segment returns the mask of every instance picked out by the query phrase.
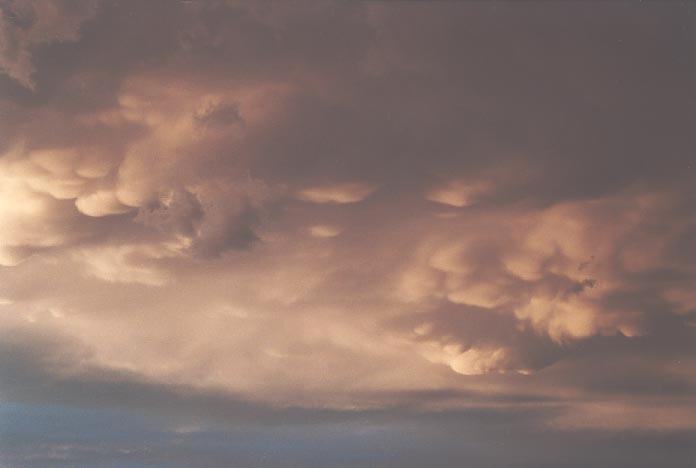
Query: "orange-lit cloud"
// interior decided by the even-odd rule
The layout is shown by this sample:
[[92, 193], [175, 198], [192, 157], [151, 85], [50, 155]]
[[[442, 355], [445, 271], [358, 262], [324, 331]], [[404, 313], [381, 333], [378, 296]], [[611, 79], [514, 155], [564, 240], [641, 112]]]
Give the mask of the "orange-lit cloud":
[[[78, 3], [29, 1], [0, 4], [0, 320], [0, 399], [49, 403], [59, 393], [67, 403], [142, 408], [159, 398], [189, 399], [227, 422], [236, 410], [269, 420], [296, 411], [307, 412], [310, 423], [359, 415], [396, 420], [406, 413], [441, 423], [442, 415], [491, 411], [549, 431], [694, 431], [696, 312], [696, 232], [694, 178], [687, 106], [691, 57], [674, 6], [642, 6], [629, 13], [607, 4], [603, 22], [579, 5], [548, 8], [447, 4], [268, 4], [182, 1], [165, 8], [155, 2]], [[178, 435], [205, 433], [208, 416], [170, 425]]]

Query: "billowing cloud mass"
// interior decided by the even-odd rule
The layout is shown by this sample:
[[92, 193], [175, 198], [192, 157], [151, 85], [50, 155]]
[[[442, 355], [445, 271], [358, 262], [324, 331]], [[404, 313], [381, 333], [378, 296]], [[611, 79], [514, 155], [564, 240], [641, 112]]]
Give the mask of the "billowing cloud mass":
[[79, 39], [79, 29], [82, 23], [94, 16], [96, 4], [94, 0], [67, 1], [63, 0], [6, 0], [0, 6], [0, 70], [23, 86], [34, 90], [35, 84], [33, 76], [35, 69], [32, 57], [32, 49], [54, 42], [75, 41]]
[[[691, 466], [696, 445], [696, 165], [694, 158], [694, 7], [684, 3], [618, 3], [316, 2], [0, 1], [0, 466], [75, 466], [266, 466], [581, 467]], [[90, 436], [94, 426], [113, 428]]]

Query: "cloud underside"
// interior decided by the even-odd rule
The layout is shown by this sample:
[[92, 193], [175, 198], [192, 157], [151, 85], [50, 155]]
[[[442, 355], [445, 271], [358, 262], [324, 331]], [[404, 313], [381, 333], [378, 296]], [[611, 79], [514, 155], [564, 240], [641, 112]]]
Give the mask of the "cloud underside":
[[457, 4], [339, 4], [289, 6], [208, 2], [102, 4], [40, 1], [3, 3], [0, 18], [0, 134], [0, 235], [0, 343], [0, 398], [26, 399], [15, 382], [43, 382], [31, 399], [41, 401], [85, 381], [108, 394], [108, 404], [140, 405], [118, 395], [128, 385], [246, 404], [257, 408], [298, 408], [310, 412], [388, 412], [405, 406], [416, 412], [535, 409], [548, 428], [694, 430], [696, 299], [696, 227], [688, 101], [694, 62], [681, 5], [646, 5], [627, 12], [606, 4], [606, 22], [581, 4], [553, 7]]

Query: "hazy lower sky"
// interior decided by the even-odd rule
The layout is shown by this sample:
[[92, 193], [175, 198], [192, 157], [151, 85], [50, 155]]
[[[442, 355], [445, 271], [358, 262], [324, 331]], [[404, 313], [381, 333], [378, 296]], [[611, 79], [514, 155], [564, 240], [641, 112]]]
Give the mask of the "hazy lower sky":
[[103, 468], [690, 468], [696, 464], [696, 7], [688, 2], [469, 2], [0, 0], [0, 468]]

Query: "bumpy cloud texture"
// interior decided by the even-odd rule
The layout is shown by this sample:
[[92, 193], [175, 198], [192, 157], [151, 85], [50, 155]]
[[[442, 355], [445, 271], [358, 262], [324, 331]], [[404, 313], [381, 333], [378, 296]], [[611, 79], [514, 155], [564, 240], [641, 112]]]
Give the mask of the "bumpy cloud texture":
[[105, 2], [5, 2], [0, 9], [0, 198], [0, 333], [4, 356], [0, 368], [0, 398], [25, 404], [50, 401], [142, 409], [161, 398], [190, 398], [190, 415], [212, 406], [228, 417], [288, 418], [288, 412], [302, 411], [308, 421], [366, 415], [376, 418], [439, 418], [443, 412], [492, 411], [513, 415], [532, 410], [535, 426], [551, 431], [694, 431], [696, 378], [696, 230], [693, 149], [693, 9], [687, 5], [645, 5], [385, 3]]

